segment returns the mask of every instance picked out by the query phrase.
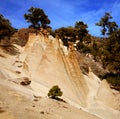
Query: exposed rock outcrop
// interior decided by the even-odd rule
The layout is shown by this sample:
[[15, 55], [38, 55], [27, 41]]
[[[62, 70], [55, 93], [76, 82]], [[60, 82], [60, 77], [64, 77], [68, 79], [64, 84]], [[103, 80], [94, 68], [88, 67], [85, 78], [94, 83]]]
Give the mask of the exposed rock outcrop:
[[[59, 85], [63, 93], [63, 94], [62, 98], [68, 103], [78, 108], [93, 114], [97, 116], [98, 117], [108, 119], [119, 119], [116, 117], [120, 116], [119, 112], [120, 106], [116, 104], [120, 103], [119, 97], [119, 93], [114, 91], [110, 89], [107, 83], [108, 82], [102, 81], [91, 71], [89, 67], [88, 66], [87, 72], [83, 73], [79, 64], [79, 58], [77, 52], [76, 52], [71, 44], [70, 48], [68, 49], [64, 46], [63, 45], [60, 39], [54, 38], [51, 36], [47, 37], [47, 36], [41, 33], [38, 35], [34, 34], [30, 34], [27, 44], [23, 47], [17, 47], [20, 53], [16, 56], [11, 56], [7, 54], [7, 56], [1, 49], [0, 54], [6, 57], [0, 57], [0, 84], [5, 85], [4, 82], [18, 80], [24, 77], [29, 77], [27, 78], [31, 80], [24, 80], [23, 83], [28, 84], [29, 84], [29, 87], [25, 87], [17, 84], [17, 83], [9, 87], [13, 87], [16, 91], [16, 89], [23, 93], [23, 91], [25, 96], [26, 94], [30, 95], [34, 95], [38, 97], [40, 96], [42, 97], [46, 97], [49, 90], [53, 85]], [[29, 92], [25, 92], [23, 90], [24, 89], [25, 89]], [[6, 85], [10, 85], [7, 82]], [[105, 113], [104, 110], [108, 110]], [[21, 73], [15, 73], [17, 72], [15, 71], [19, 72]], [[114, 102], [114, 104], [111, 103]], [[1, 81], [4, 80], [3, 82]]]

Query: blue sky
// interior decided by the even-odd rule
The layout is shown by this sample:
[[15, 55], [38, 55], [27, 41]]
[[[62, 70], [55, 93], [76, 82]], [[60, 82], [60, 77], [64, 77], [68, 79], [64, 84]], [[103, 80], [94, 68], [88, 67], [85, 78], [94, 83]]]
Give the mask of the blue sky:
[[119, 14], [120, 8], [120, 0], [52, 0], [54, 1], [48, 0], [1, 0], [0, 7], [0, 14], [3, 14], [4, 17], [10, 20], [12, 24], [15, 28], [19, 28], [28, 27], [29, 24], [25, 21], [24, 16], [24, 15], [31, 6], [40, 8], [44, 10], [44, 11], [48, 16], [51, 21], [51, 22], [50, 26], [54, 29], [60, 28], [61, 27], [74, 26], [76, 21], [82, 21], [88, 25], [88, 29], [90, 34], [96, 36], [100, 36], [100, 28], [94, 24], [97, 23], [104, 14], [106, 12], [112, 12], [113, 20], [116, 21], [119, 26], [120, 26], [120, 18]]

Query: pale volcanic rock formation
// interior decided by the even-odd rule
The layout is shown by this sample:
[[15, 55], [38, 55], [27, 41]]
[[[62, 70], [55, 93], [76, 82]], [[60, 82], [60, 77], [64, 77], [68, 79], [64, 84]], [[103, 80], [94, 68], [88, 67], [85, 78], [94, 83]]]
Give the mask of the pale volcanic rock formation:
[[[1, 93], [0, 100], [1, 107], [7, 107], [7, 104], [9, 104], [8, 107], [6, 114], [12, 119], [26, 119], [31, 117], [31, 119], [35, 118], [36, 119], [76, 119], [74, 118], [81, 119], [100, 119], [98, 118], [105, 119], [120, 119], [120, 105], [119, 92], [110, 89], [109, 85], [105, 81], [101, 81], [94, 73], [89, 70], [89, 72], [86, 76], [82, 73], [79, 65], [77, 54], [72, 44], [67, 48], [63, 45], [60, 39], [55, 38], [51, 36], [48, 37], [39, 32], [39, 35], [34, 34], [30, 34], [29, 39], [26, 45], [22, 47], [15, 45], [19, 50], [20, 54], [16, 56], [12, 56], [7, 54], [0, 50], [0, 82], [1, 90], [3, 89], [5, 93]], [[47, 94], [49, 90], [53, 85], [58, 85], [63, 92], [63, 96], [61, 98], [67, 102], [67, 103], [60, 102], [48, 99], [47, 98]], [[22, 86], [20, 82], [27, 81], [31, 82], [26, 85], [27, 86]], [[15, 107], [11, 105], [12, 96], [15, 103]], [[17, 108], [15, 114], [13, 113], [16, 106]], [[9, 99], [4, 100], [8, 95]], [[3, 112], [1, 115], [6, 116]], [[35, 98], [39, 96], [41, 98]], [[29, 113], [25, 115], [24, 113]], [[40, 112], [37, 110], [41, 110]]]

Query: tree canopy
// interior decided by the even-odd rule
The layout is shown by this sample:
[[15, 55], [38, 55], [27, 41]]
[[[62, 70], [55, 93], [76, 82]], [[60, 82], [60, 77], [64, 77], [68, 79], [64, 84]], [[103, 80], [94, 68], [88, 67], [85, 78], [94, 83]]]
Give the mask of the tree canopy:
[[109, 21], [114, 17], [112, 17], [110, 12], [106, 12], [104, 16], [102, 17], [98, 23], [96, 23], [96, 25], [102, 27], [101, 31], [102, 35], [110, 35], [117, 30], [118, 30], [118, 26], [115, 21]]
[[102, 61], [103, 61], [104, 67], [106, 67], [110, 70], [109, 71], [117, 73], [120, 73], [120, 28], [119, 30], [113, 33], [107, 40], [107, 42], [105, 46], [104, 47], [104, 53]]
[[9, 37], [15, 32], [15, 28], [12, 27], [10, 21], [8, 19], [4, 18], [4, 17], [1, 13], [0, 16], [0, 39], [3, 39], [5, 37]]
[[58, 97], [58, 96], [62, 96], [63, 92], [61, 90], [58, 85], [53, 86], [51, 89], [50, 89], [48, 93], [48, 97], [55, 99], [59, 98]]
[[81, 41], [82, 41], [84, 37], [88, 34], [88, 32], [87, 27], [88, 29], [87, 23], [86, 25], [83, 21], [79, 21], [75, 23], [75, 28], [76, 28], [78, 32], [77, 36], [78, 35]]
[[83, 21], [79, 21], [77, 22], [76, 22], [74, 27], [63, 27], [56, 30], [55, 31], [57, 36], [62, 39], [64, 45], [68, 47], [69, 47], [69, 42], [75, 43], [76, 44], [76, 48], [79, 49], [85, 46], [85, 44], [89, 44], [91, 42], [91, 38], [89, 34], [88, 35], [87, 24], [83, 24], [85, 23]]
[[28, 14], [24, 14], [24, 16], [25, 20], [29, 23], [31, 23], [30, 27], [36, 28], [43, 27], [41, 28], [46, 28], [49, 23], [50, 25], [50, 21], [48, 17], [44, 12], [43, 9], [31, 7], [32, 8], [28, 9]]

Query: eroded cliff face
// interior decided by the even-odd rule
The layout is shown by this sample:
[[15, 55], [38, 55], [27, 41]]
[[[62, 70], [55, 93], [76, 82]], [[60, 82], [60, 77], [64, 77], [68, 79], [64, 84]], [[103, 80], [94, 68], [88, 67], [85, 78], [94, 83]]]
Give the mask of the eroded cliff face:
[[49, 38], [45, 38], [42, 34], [38, 36], [34, 35], [30, 36], [29, 40], [24, 49], [23, 54], [21, 54], [22, 59], [24, 56], [24, 69], [26, 73], [32, 81], [31, 83], [31, 87], [39, 94], [45, 96], [47, 95], [49, 89], [54, 85], [59, 85], [63, 92], [63, 98], [69, 102], [73, 101], [76, 105], [79, 104], [83, 106], [87, 105], [86, 104], [86, 101], [87, 95], [89, 91], [83, 76], [81, 72], [75, 55], [75, 51], [69, 51], [69, 53], [67, 56], [63, 49], [65, 47], [61, 44], [60, 44], [59, 40], [51, 37], [51, 39]]
[[[63, 92], [63, 94], [62, 98], [67, 102], [72, 105], [78, 108], [80, 108], [88, 112], [96, 115], [99, 117], [106, 119], [118, 119], [120, 116], [119, 110], [120, 108], [119, 102], [120, 103], [119, 97], [118, 94], [120, 93], [111, 90], [107, 84], [107, 82], [101, 82], [100, 79], [89, 70], [89, 73], [86, 75], [82, 74], [78, 61], [79, 60], [75, 50], [71, 45], [69, 49], [68, 49], [62, 45], [62, 42], [58, 39], [54, 38], [51, 36], [47, 37], [40, 33], [39, 35], [33, 34], [31, 34], [27, 43], [23, 48], [17, 46], [20, 52], [21, 53], [17, 56], [12, 56], [4, 54], [1, 50], [1, 55], [6, 57], [1, 57], [0, 62], [0, 76], [2, 79], [6, 79], [16, 83], [19, 84], [21, 80], [25, 77], [26, 77], [31, 81], [29, 89], [27, 93], [30, 95], [33, 95], [46, 97], [49, 90], [53, 85], [59, 85], [59, 86]], [[106, 112], [103, 110], [107, 110]]]

